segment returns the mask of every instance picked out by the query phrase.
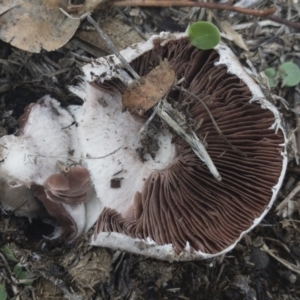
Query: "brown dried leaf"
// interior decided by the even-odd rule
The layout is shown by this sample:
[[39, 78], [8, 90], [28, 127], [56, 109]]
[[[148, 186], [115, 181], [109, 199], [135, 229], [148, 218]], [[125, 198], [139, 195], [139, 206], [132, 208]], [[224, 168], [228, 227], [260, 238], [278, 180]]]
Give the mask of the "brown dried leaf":
[[171, 87], [175, 80], [175, 71], [171, 69], [167, 60], [164, 60], [161, 64], [151, 71], [146, 75], [140, 78], [140, 80], [135, 82], [124, 92], [122, 102], [124, 107], [129, 109], [130, 112], [139, 114], [140, 116], [155, 105], [167, 92]]
[[[100, 7], [105, 8], [105, 2], [107, 2], [107, 0], [90, 0], [78, 1], [81, 3], [76, 4], [76, 1], [69, 0], [68, 2], [67, 9], [68, 13], [73, 14], [74, 14], [79, 17], [83, 15], [83, 14], [87, 12], [91, 12], [95, 10], [96, 9], [100, 9]], [[74, 4], [71, 3], [74, 2]]]
[[225, 33], [230, 37], [231, 37], [234, 43], [241, 48], [246, 51], [250, 51], [249, 50], [242, 37], [242, 36], [233, 29], [229, 22], [225, 21], [221, 22], [220, 26]]
[[64, 15], [59, 9], [59, 6], [67, 10], [67, 0], [0, 0], [0, 37], [3, 41], [11, 43], [14, 46], [23, 50], [37, 53], [44, 49], [48, 51], [53, 51], [63, 46], [74, 34], [80, 23], [80, 19], [72, 19]]
[[[110, 17], [103, 20], [103, 18], [99, 24], [101, 28], [110, 38], [118, 50], [121, 50], [135, 43], [142, 42], [143, 40], [137, 32], [137, 31], [133, 30], [131, 26], [127, 25], [124, 21], [113, 17]], [[96, 47], [110, 53], [110, 49], [108, 49], [104, 41], [100, 35], [95, 31], [81, 31], [77, 31], [75, 36], [79, 38], [87, 43], [91, 44]]]

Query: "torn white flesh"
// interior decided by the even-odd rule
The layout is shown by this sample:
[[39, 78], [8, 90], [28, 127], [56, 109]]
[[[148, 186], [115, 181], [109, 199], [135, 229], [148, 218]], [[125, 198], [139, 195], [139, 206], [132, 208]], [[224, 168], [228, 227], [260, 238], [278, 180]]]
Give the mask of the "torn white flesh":
[[[125, 217], [131, 217], [130, 209], [133, 204], [134, 197], [137, 192], [141, 192], [145, 181], [153, 171], [163, 169], [169, 166], [174, 160], [176, 156], [174, 144], [171, 143], [172, 135], [167, 131], [163, 130], [159, 132], [157, 137], [159, 144], [159, 149], [153, 161], [150, 155], [143, 156], [147, 161], [142, 161], [136, 149], [141, 146], [139, 131], [144, 122], [135, 119], [129, 112], [122, 112], [121, 96], [117, 94], [111, 96], [96, 89], [89, 84], [84, 84], [83, 88], [86, 94], [83, 97], [86, 101], [83, 106], [81, 116], [79, 113], [75, 116], [79, 125], [78, 132], [85, 164], [90, 173], [97, 195], [104, 206], [115, 209]], [[111, 181], [117, 178], [120, 182], [120, 187], [114, 189], [111, 185]], [[108, 105], [104, 107], [99, 104], [99, 99], [103, 99]], [[83, 89], [76, 94], [82, 95]], [[73, 88], [73, 92], [78, 92]]]
[[[33, 184], [42, 185], [48, 177], [58, 171], [56, 164], [57, 160], [62, 160], [66, 161], [70, 157], [69, 152], [73, 147], [76, 134], [74, 126], [70, 126], [74, 121], [73, 117], [64, 109], [60, 107], [60, 103], [46, 95], [42, 100], [43, 104], [34, 106], [31, 111], [29, 118], [24, 128], [23, 133], [19, 136], [10, 135], [4, 136], [0, 139], [1, 149], [0, 157], [3, 161], [0, 166], [1, 170], [1, 176], [14, 185], [24, 185], [29, 187]], [[78, 153], [74, 153], [75, 157]]]

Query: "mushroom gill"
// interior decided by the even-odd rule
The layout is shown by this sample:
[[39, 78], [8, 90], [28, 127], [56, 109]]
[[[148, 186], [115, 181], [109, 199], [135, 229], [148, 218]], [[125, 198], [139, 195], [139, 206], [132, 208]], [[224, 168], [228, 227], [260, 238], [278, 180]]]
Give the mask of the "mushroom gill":
[[69, 167], [65, 170], [63, 170], [59, 173], [53, 174], [48, 178], [44, 184], [45, 192], [48, 198], [54, 202], [72, 204], [78, 204], [82, 203], [86, 201], [86, 196], [87, 192], [90, 187], [91, 183], [89, 174], [87, 169], [77, 165], [78, 166]]
[[[115, 209], [106, 206], [99, 217], [94, 236], [94, 244], [108, 246], [139, 252], [122, 244], [122, 237], [132, 237], [135, 245], [138, 240], [152, 239], [156, 245], [172, 245], [176, 254], [189, 250], [191, 254], [199, 253], [199, 257], [209, 257], [227, 251], [233, 247], [243, 234], [255, 226], [264, 216], [274, 201], [285, 171], [286, 160], [283, 156], [285, 149], [285, 137], [282, 129], [275, 132], [275, 123], [280, 121], [275, 108], [265, 100], [256, 99], [255, 90], [263, 95], [259, 87], [242, 68], [236, 58], [226, 57], [227, 52], [222, 50], [225, 46], [221, 45], [215, 50], [203, 51], [197, 49], [189, 43], [188, 38], [181, 38], [162, 43], [163, 39], [157, 37], [152, 39], [154, 46], [130, 62], [140, 76], [144, 76], [166, 58], [179, 80], [184, 78], [182, 86], [205, 103], [221, 131], [230, 143], [226, 142], [220, 135], [206, 110], [197, 98], [180, 90], [172, 90], [167, 98], [197, 123], [202, 122], [197, 134], [205, 138], [208, 152], [222, 177], [221, 183], [215, 180], [206, 167], [194, 153], [186, 142], [174, 135], [174, 141], [178, 155], [177, 161], [165, 169], [154, 171], [146, 180], [141, 192], [137, 191], [132, 203], [133, 218], [127, 218]], [[97, 80], [99, 89], [123, 92], [125, 87], [115, 80]], [[116, 233], [113, 238], [120, 238], [119, 242], [109, 241], [105, 233]], [[228, 72], [236, 67], [241, 74], [240, 78]], [[151, 256], [166, 258], [166, 254], [155, 254]], [[233, 59], [226, 65], [221, 61]]]

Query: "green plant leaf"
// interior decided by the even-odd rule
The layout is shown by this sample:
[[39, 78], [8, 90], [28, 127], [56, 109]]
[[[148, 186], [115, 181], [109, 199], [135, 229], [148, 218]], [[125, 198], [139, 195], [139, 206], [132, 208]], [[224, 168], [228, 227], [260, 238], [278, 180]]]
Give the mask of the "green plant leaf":
[[7, 258], [8, 259], [11, 261], [15, 262], [19, 262], [15, 257], [13, 253], [9, 247], [8, 245], [4, 245], [6, 246], [2, 247], [2, 251]]
[[26, 285], [31, 285], [35, 279], [33, 276], [33, 274], [27, 271], [25, 271], [21, 265], [18, 264], [14, 267], [13, 271], [14, 275], [15, 275], [19, 282], [20, 283]]
[[267, 68], [264, 72], [267, 78], [268, 78], [269, 85], [272, 89], [272, 87], [276, 87], [277, 85], [276, 76], [276, 72], [275, 68]]
[[295, 63], [291, 62], [286, 62], [282, 64], [281, 64], [278, 69], [278, 74], [281, 78], [283, 82], [284, 85], [289, 87], [296, 86], [300, 81], [300, 70], [298, 66]]
[[0, 284], [0, 300], [6, 300], [7, 299], [7, 295], [4, 285]]
[[203, 21], [199, 21], [201, 22], [196, 22], [192, 24], [191, 25], [188, 29], [188, 34], [191, 44], [200, 49], [203, 50], [213, 49], [220, 42], [221, 36], [220, 38], [220, 33], [217, 27], [213, 24], [209, 22]]

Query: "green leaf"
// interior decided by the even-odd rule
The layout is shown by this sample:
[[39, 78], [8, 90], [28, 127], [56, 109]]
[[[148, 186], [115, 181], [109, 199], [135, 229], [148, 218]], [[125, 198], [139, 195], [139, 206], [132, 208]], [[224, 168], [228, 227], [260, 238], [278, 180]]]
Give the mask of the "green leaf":
[[11, 261], [15, 262], [19, 262], [15, 257], [13, 253], [9, 247], [8, 245], [4, 245], [6, 246], [2, 247], [2, 250], [4, 254], [7, 258], [8, 259]]
[[22, 265], [21, 267], [18, 263], [14, 268], [13, 271], [14, 275], [15, 275], [19, 282], [20, 283], [26, 285], [31, 285], [35, 279], [33, 276], [33, 274], [27, 271], [24, 271]]
[[276, 72], [275, 68], [267, 68], [264, 72], [267, 78], [268, 78], [269, 85], [272, 89], [272, 87], [276, 87], [277, 86], [276, 77]]
[[220, 42], [221, 36], [220, 38], [220, 33], [217, 27], [211, 23], [209, 22], [203, 21], [199, 21], [201, 22], [196, 22], [191, 25], [188, 29], [188, 34], [191, 44], [200, 49], [203, 50], [213, 49]]
[[0, 284], [0, 300], [6, 300], [7, 299], [7, 295], [4, 285]]
[[289, 87], [296, 86], [300, 81], [300, 70], [298, 66], [295, 63], [291, 62], [286, 62], [279, 66], [278, 70], [278, 74], [281, 78], [283, 82], [284, 85]]

